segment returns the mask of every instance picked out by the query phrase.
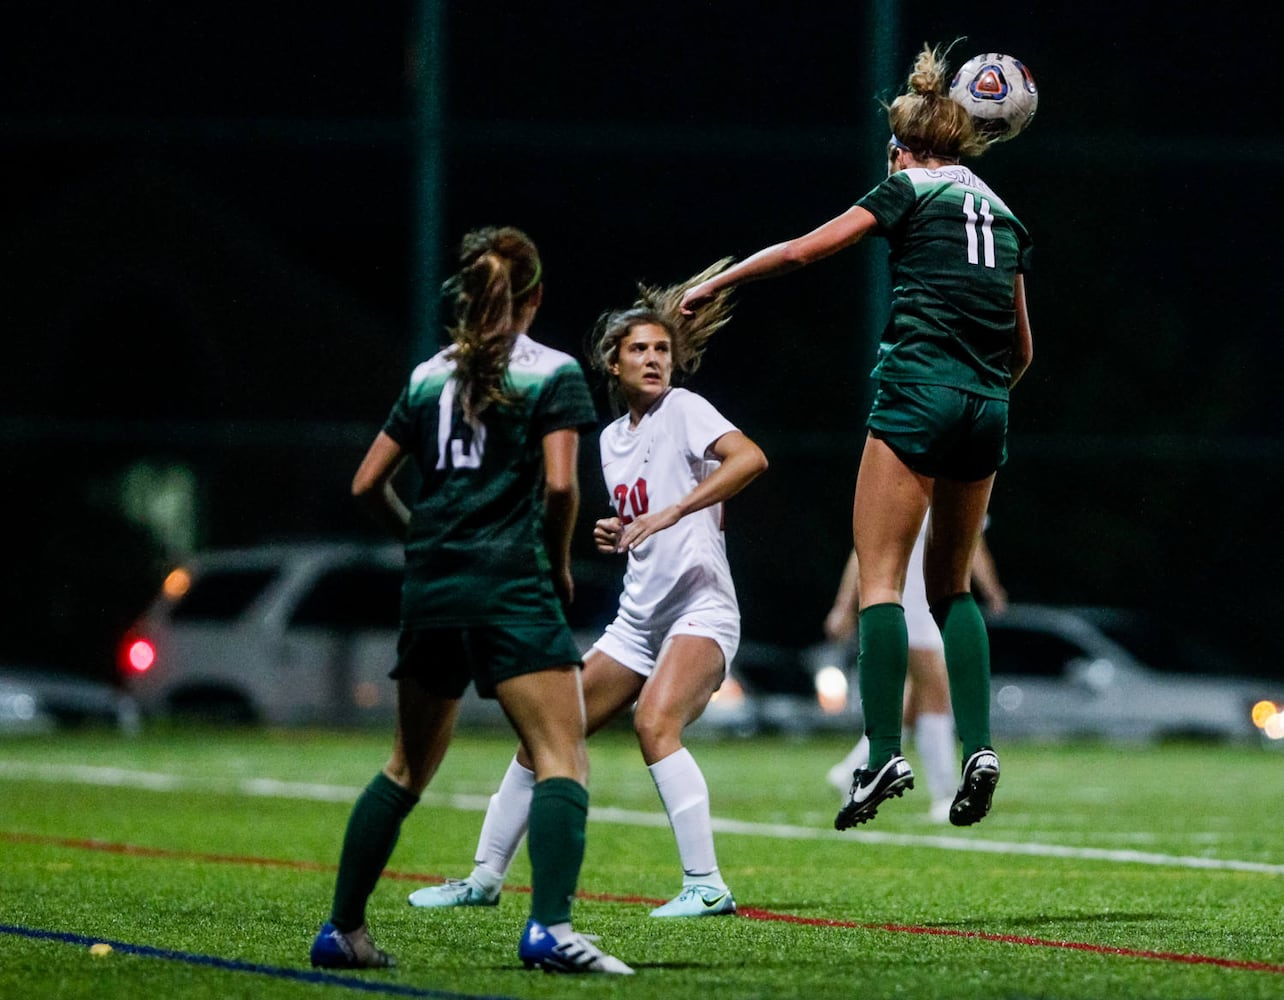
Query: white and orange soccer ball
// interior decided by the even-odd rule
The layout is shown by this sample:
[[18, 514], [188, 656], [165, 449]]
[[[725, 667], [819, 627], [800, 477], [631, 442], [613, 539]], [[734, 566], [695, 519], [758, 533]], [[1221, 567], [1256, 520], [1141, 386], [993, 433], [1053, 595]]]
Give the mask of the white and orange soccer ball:
[[963, 64], [953, 78], [949, 88], [949, 96], [968, 110], [978, 130], [992, 141], [1005, 141], [1013, 138], [1025, 129], [1034, 118], [1038, 105], [1038, 92], [1032, 73], [1020, 60], [1006, 54], [984, 53], [973, 57]]

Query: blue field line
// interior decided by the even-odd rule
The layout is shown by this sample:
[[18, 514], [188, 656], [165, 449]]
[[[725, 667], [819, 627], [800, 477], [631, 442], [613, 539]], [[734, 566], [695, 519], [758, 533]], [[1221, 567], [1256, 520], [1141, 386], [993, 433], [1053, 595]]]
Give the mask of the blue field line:
[[333, 986], [372, 993], [439, 1000], [518, 1000], [512, 997], [490, 994], [480, 995], [422, 988], [346, 977], [334, 973], [281, 967], [155, 947], [72, 933], [4, 924], [0, 924], [0, 933], [33, 939], [48, 940], [87, 947], [100, 943], [110, 945], [113, 951], [128, 954], [214, 968], [226, 971], [247, 973], [300, 982]]

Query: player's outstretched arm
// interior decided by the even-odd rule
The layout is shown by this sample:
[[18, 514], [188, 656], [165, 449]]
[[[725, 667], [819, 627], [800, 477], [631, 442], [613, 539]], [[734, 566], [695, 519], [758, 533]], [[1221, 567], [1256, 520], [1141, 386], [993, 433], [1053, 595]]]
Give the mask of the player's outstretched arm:
[[689, 314], [722, 289], [752, 281], [784, 274], [820, 260], [859, 241], [877, 226], [875, 218], [867, 209], [854, 206], [805, 235], [767, 247], [694, 287], [684, 295], [681, 305], [683, 312]]

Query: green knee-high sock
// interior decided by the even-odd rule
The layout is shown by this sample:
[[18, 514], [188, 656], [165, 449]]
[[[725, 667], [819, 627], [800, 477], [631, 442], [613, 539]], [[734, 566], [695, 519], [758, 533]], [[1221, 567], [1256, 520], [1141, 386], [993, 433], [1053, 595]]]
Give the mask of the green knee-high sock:
[[859, 617], [859, 640], [858, 681], [865, 721], [865, 730], [870, 743], [869, 769], [876, 770], [901, 751], [903, 693], [908, 661], [908, 640], [904, 610], [901, 605], [888, 603], [868, 606], [861, 611]]
[[402, 822], [418, 801], [417, 797], [380, 772], [370, 782], [354, 804], [345, 834], [336, 882], [331, 921], [336, 928], [346, 933], [364, 925], [366, 903], [395, 847]]
[[572, 901], [576, 888], [585, 850], [585, 835], [588, 807], [588, 790], [571, 778], [553, 777], [539, 782], [534, 786], [529, 816], [528, 847], [532, 871], [531, 918], [546, 926], [570, 921]]
[[965, 759], [981, 747], [991, 747], [990, 718], [990, 661], [988, 637], [983, 617], [972, 594], [967, 592], [953, 595], [933, 604], [931, 609], [942, 635], [950, 689], [957, 730]]

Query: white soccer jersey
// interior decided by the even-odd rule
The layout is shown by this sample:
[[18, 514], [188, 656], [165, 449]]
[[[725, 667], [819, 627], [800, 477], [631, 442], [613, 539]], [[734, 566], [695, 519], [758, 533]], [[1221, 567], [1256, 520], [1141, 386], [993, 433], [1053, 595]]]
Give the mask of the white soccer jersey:
[[[610, 500], [622, 522], [627, 523], [642, 514], [663, 509], [685, 497], [720, 464], [708, 450], [724, 434], [738, 429], [701, 396], [681, 388], [672, 388], [644, 416], [635, 429], [630, 429], [627, 414], [604, 428], [600, 440], [603, 475]], [[739, 609], [727, 559], [723, 529], [722, 503], [686, 515], [674, 525], [652, 535], [629, 553], [618, 618], [660, 641], [679, 616], [698, 612], [729, 615], [738, 621]]]

